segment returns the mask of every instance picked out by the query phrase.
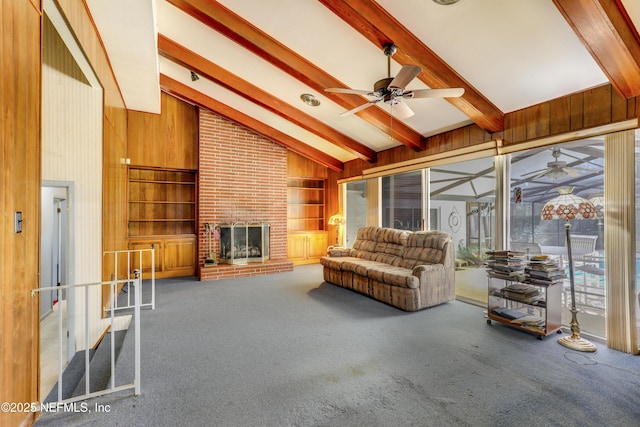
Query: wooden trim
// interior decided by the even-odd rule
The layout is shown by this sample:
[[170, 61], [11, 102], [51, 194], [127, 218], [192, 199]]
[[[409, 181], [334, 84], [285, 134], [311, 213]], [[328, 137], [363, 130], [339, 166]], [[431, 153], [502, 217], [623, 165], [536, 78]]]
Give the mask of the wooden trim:
[[[351, 95], [324, 93], [324, 89], [330, 87], [346, 87], [346, 85], [257, 28], [217, 2], [206, 0], [167, 0], [173, 5], [262, 58], [269, 62], [316, 91], [323, 92], [323, 95], [348, 110], [356, 107], [370, 100]], [[402, 122], [396, 122], [393, 126], [393, 134], [395, 139], [413, 150], [420, 151], [424, 149], [423, 136]], [[390, 124], [391, 116], [381, 108], [377, 106], [360, 111], [357, 115], [385, 133], [391, 134]]]
[[362, 176], [365, 179], [411, 171], [439, 165], [497, 155], [502, 141], [496, 140], [473, 146], [461, 148], [449, 151], [445, 153], [439, 153], [418, 158], [385, 166], [377, 167], [364, 170]]
[[161, 73], [160, 79], [160, 83], [162, 90], [215, 113], [231, 121], [239, 124], [289, 149], [315, 161], [320, 164], [339, 172], [343, 170], [344, 164], [338, 160], [280, 131], [270, 127], [259, 121], [199, 92]]
[[339, 132], [308, 114], [273, 96], [254, 85], [168, 38], [162, 35], [158, 35], [158, 48], [161, 55], [188, 69], [192, 70], [201, 76], [206, 78], [242, 97], [324, 139], [361, 159], [368, 161], [375, 161], [376, 155], [375, 151], [355, 140]]
[[573, 0], [553, 0], [555, 5], [603, 71], [617, 92], [624, 98], [640, 96], [640, 43], [637, 31], [623, 7], [619, 1], [603, 0], [578, 1]]
[[[461, 147], [477, 147], [481, 144], [494, 140], [502, 140], [500, 154], [523, 150], [528, 147], [569, 141], [638, 126], [638, 114], [640, 114], [640, 97], [624, 99], [608, 84], [607, 84], [555, 99], [527, 108], [510, 113], [505, 116], [505, 130], [492, 134], [484, 131], [476, 125], [471, 125], [427, 138], [427, 149], [423, 152], [417, 153], [402, 146], [378, 152], [377, 161], [373, 167], [389, 165], [438, 153], [449, 153]], [[357, 159], [345, 163], [344, 170], [339, 179], [347, 179], [354, 176], [360, 176], [371, 166]]]

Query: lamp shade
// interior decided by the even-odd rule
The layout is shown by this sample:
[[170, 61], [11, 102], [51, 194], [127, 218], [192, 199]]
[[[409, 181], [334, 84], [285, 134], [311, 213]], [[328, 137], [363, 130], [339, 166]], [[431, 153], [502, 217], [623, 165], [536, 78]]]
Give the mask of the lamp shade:
[[561, 219], [565, 220], [582, 219], [593, 219], [597, 218], [596, 209], [590, 201], [572, 193], [574, 187], [563, 187], [556, 190], [560, 194], [545, 204], [541, 213], [541, 219], [546, 220]]
[[332, 215], [329, 219], [328, 222], [329, 225], [340, 225], [344, 223], [344, 218], [340, 213]]
[[589, 200], [593, 205], [595, 208], [596, 214], [598, 218], [603, 218], [604, 216], [604, 204], [605, 204], [603, 196], [598, 196], [594, 197], [591, 197]]

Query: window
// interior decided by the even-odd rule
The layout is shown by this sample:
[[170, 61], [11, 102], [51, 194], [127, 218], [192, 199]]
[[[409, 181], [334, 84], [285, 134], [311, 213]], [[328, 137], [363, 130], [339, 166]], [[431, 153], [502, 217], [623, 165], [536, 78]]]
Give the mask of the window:
[[423, 229], [423, 171], [412, 172], [383, 177], [382, 180], [382, 226], [391, 228], [415, 231]]
[[456, 249], [456, 298], [485, 305], [487, 298], [487, 283], [484, 265], [484, 254], [486, 250], [494, 247], [494, 205], [495, 191], [494, 162], [493, 157], [474, 160], [430, 168], [430, 198], [429, 207], [431, 212], [437, 209], [441, 220], [438, 228], [451, 234]]
[[[568, 325], [571, 320], [571, 302], [568, 259], [567, 258], [565, 221], [559, 219], [541, 220], [541, 212], [544, 205], [559, 194], [558, 189], [572, 188], [572, 194], [588, 199], [602, 208], [602, 202], [596, 202], [604, 196], [604, 143], [602, 139], [584, 140], [547, 147], [538, 148], [513, 154], [511, 158], [510, 225], [510, 248], [532, 253], [541, 253], [556, 259], [567, 275], [562, 292], [562, 323]], [[603, 219], [571, 220], [572, 258], [574, 269], [576, 305], [581, 333], [604, 338], [606, 334], [605, 325], [605, 300], [606, 286], [604, 272], [604, 234]]]
[[365, 179], [346, 183], [346, 213], [345, 242], [346, 247], [352, 247], [354, 241], [357, 234], [358, 229], [366, 225], [367, 209], [367, 187]]

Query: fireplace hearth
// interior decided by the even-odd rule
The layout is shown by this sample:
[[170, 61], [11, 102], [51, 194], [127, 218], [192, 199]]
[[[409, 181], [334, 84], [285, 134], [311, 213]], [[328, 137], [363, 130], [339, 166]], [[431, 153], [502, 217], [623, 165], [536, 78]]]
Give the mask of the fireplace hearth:
[[269, 260], [269, 224], [265, 223], [253, 223], [238, 222], [234, 223], [220, 224], [220, 249], [219, 262], [230, 264], [246, 264], [252, 262], [264, 262]]

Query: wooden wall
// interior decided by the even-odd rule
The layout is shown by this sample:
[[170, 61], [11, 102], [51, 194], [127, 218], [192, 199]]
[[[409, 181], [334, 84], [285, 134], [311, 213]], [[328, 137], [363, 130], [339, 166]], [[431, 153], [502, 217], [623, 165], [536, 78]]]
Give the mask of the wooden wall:
[[416, 152], [404, 146], [397, 147], [378, 153], [377, 163], [370, 163], [360, 160], [354, 160], [346, 163], [344, 171], [340, 174], [340, 178], [348, 178], [361, 175], [363, 170], [378, 166], [382, 166], [461, 148], [473, 146], [485, 142], [501, 139], [506, 146], [518, 144], [538, 139], [556, 136], [618, 122], [639, 117], [640, 111], [640, 98], [624, 99], [609, 84], [541, 103], [527, 108], [506, 114], [504, 131], [492, 134], [484, 131], [475, 124], [426, 138], [426, 151]]
[[[30, 290], [38, 287], [40, 218], [40, 53], [41, 7], [39, 0], [26, 1], [0, 0], [0, 66], [0, 138], [2, 142], [0, 156], [0, 198], [2, 202], [2, 216], [0, 226], [0, 402], [34, 402], [38, 400], [39, 301], [37, 297], [31, 297]], [[35, 414], [2, 412], [0, 414], [0, 426], [10, 426], [31, 422]], [[14, 233], [14, 214], [17, 210], [23, 213], [22, 233]]]
[[128, 111], [128, 144], [127, 155], [130, 159], [131, 166], [160, 167], [165, 168], [198, 170], [198, 108], [168, 94], [161, 92], [161, 115], [132, 111]]

